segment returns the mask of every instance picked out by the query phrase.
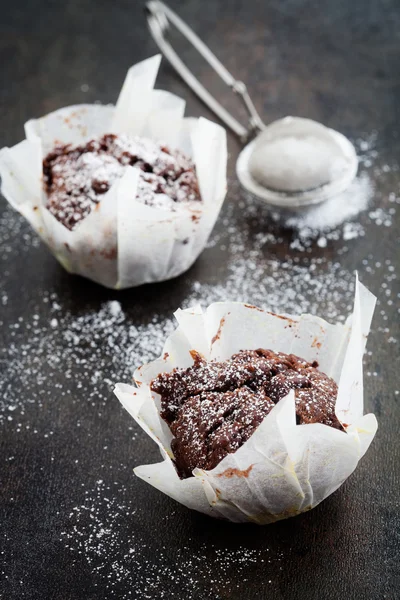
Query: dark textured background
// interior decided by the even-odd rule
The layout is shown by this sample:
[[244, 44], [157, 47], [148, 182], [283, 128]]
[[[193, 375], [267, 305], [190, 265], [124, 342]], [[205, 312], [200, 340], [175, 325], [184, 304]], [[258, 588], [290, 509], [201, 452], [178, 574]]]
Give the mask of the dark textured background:
[[[367, 598], [391, 600], [400, 597], [399, 554], [399, 465], [398, 350], [398, 345], [387, 342], [390, 335], [399, 337], [396, 280], [392, 284], [392, 303], [378, 306], [365, 369], [377, 373], [366, 384], [366, 409], [376, 413], [381, 429], [356, 473], [335, 494], [310, 513], [267, 527], [237, 526], [208, 519], [186, 510], [132, 476], [132, 466], [157, 459], [157, 451], [145, 435], [134, 429], [104, 383], [94, 384], [93, 402], [73, 382], [60, 398], [56, 388], [65, 385], [65, 364], [57, 370], [35, 357], [31, 334], [23, 325], [16, 336], [14, 323], [28, 323], [34, 312], [43, 326], [49, 321], [47, 298], [55, 294], [62, 314], [76, 316], [98, 309], [104, 300], [120, 300], [128, 324], [148, 324], [155, 314], [165, 318], [184, 301], [192, 280], [217, 285], [224, 281], [227, 258], [219, 242], [208, 248], [190, 272], [174, 281], [122, 293], [112, 292], [66, 274], [42, 245], [28, 241], [35, 238], [19, 217], [12, 215], [1, 198], [0, 212], [11, 233], [1, 243], [1, 289], [9, 301], [0, 307], [1, 369], [11, 376], [2, 380], [0, 395], [27, 406], [12, 422], [5, 418], [0, 425], [0, 592], [5, 600], [33, 599], [88, 600], [115, 598], [313, 599]], [[377, 130], [378, 167], [391, 164], [390, 173], [379, 167], [372, 174], [376, 181], [377, 205], [387, 206], [389, 192], [399, 192], [399, 174], [395, 167], [400, 155], [400, 8], [398, 0], [270, 0], [192, 0], [172, 3], [238, 78], [246, 79], [258, 108], [268, 122], [290, 113], [315, 118], [357, 140]], [[24, 121], [65, 105], [82, 102], [114, 102], [128, 66], [156, 52], [145, 25], [141, 1], [63, 1], [2, 2], [0, 34], [0, 146], [11, 145], [22, 139]], [[301, 266], [321, 257], [316, 268], [321, 277], [337, 257], [348, 274], [358, 269], [362, 280], [376, 295], [385, 297], [383, 273], [376, 265], [398, 265], [399, 221], [387, 230], [365, 220], [366, 236], [349, 242], [344, 252], [340, 241], [298, 256]], [[180, 82], [167, 65], [163, 64], [157, 85], [187, 98], [188, 114], [211, 116]], [[233, 111], [236, 102], [189, 48], [185, 59]], [[263, 251], [257, 260], [268, 269], [267, 252], [283, 264], [290, 244], [289, 233], [282, 232], [282, 244]], [[227, 214], [239, 228], [242, 217], [235, 186], [229, 194], [230, 210]], [[245, 225], [255, 236], [270, 224], [262, 211]], [[24, 347], [25, 336], [33, 357], [21, 359], [21, 372], [8, 365]], [[230, 136], [231, 176], [239, 146]], [[225, 226], [221, 218], [216, 229], [223, 241]], [[102, 356], [102, 364], [113, 369], [112, 357]], [[101, 411], [96, 408], [96, 393], [102, 398]], [[71, 375], [84, 367], [74, 362]], [[82, 348], [81, 358], [89, 355], [90, 347]], [[251, 252], [251, 234], [244, 252]], [[82, 508], [74, 521], [74, 506]], [[112, 371], [117, 380], [126, 374]], [[17, 230], [26, 242], [13, 235]]]

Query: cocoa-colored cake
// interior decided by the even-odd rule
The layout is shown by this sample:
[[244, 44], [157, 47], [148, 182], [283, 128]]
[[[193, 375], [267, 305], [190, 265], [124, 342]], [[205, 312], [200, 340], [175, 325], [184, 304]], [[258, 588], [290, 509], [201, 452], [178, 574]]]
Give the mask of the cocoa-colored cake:
[[297, 424], [320, 423], [339, 429], [343, 429], [335, 414], [335, 405], [337, 394], [337, 385], [331, 378], [318, 370], [316, 362], [310, 363], [296, 356], [262, 349], [253, 351], [241, 351], [224, 362], [206, 361], [197, 353], [193, 351], [194, 365], [186, 369], [176, 369], [170, 373], [162, 373], [151, 382], [151, 389], [161, 395], [161, 416], [168, 424], [174, 436], [171, 446], [178, 472], [182, 478], [190, 477], [194, 468], [212, 469], [228, 454], [234, 452], [247, 441], [264, 418], [279, 400], [286, 396], [291, 389], [295, 390]]
[[49, 153], [43, 162], [44, 183], [48, 198], [47, 208], [58, 220], [71, 230], [91, 212], [116, 180], [122, 177], [128, 165], [141, 169], [136, 199], [145, 204], [173, 211], [178, 203], [201, 200], [194, 164], [191, 160], [179, 151], [171, 150], [148, 139], [124, 135], [107, 134], [84, 145], [74, 147], [70, 145], [59, 146]]

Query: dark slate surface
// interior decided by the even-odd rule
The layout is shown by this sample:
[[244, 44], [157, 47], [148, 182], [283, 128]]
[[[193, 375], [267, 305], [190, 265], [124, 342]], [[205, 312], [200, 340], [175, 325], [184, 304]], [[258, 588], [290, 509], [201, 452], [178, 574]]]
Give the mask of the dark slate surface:
[[[375, 187], [373, 205], [391, 213], [391, 226], [380, 225], [377, 217], [366, 212], [359, 218], [367, 235], [351, 240], [329, 242], [325, 249], [313, 244], [309, 252], [289, 251], [292, 233], [274, 230], [264, 209], [241, 208], [239, 191], [233, 184], [212, 243], [189, 273], [171, 282], [120, 293], [106, 290], [65, 273], [18, 215], [0, 201], [0, 319], [1, 323], [0, 410], [0, 597], [6, 599], [98, 600], [107, 598], [284, 599], [399, 598], [399, 533], [398, 352], [398, 284], [394, 277], [398, 259], [399, 223], [391, 193], [399, 193], [400, 12], [397, 0], [375, 1], [239, 0], [172, 3], [238, 77], [245, 79], [262, 114], [269, 120], [293, 113], [318, 119], [356, 139], [373, 140], [373, 163], [367, 175]], [[320, 307], [321, 314], [345, 314], [351, 301], [352, 272], [357, 268], [364, 283], [380, 298], [365, 361], [366, 409], [376, 413], [380, 426], [376, 439], [355, 474], [336, 493], [311, 512], [269, 527], [239, 526], [211, 520], [187, 510], [132, 476], [134, 465], [157, 460], [157, 449], [130, 420], [110, 392], [111, 383], [127, 377], [138, 359], [146, 360], [159, 352], [162, 335], [175, 308], [192, 299], [213, 298], [213, 289], [232, 298], [273, 305], [278, 295], [274, 285], [291, 286], [306, 308]], [[65, 105], [82, 102], [114, 101], [128, 66], [156, 52], [143, 19], [141, 2], [121, 1], [43, 2], [3, 2], [0, 41], [1, 84], [0, 89], [0, 144], [11, 145], [23, 138], [23, 121]], [[158, 85], [188, 98], [188, 114], [210, 116], [164, 63]], [[234, 110], [235, 102], [190, 49], [185, 56], [208, 85]], [[256, 277], [231, 266], [246, 257], [257, 267]], [[317, 294], [302, 276], [311, 265], [312, 282], [325, 281], [328, 286]], [[231, 136], [231, 177], [239, 146]], [[264, 245], [255, 243], [267, 229], [272, 234]], [[116, 315], [117, 305], [104, 304], [111, 300], [120, 301], [123, 313]], [[238, 249], [235, 238], [241, 230], [243, 247]], [[260, 280], [267, 281], [264, 300]], [[120, 350], [131, 342], [130, 353]]]

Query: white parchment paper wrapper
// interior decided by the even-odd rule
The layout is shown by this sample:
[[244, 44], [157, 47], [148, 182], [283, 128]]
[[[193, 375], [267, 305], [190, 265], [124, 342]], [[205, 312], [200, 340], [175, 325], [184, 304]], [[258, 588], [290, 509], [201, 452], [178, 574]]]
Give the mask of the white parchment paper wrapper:
[[[166, 342], [162, 357], [138, 369], [134, 377], [138, 387], [122, 384], [116, 386], [115, 393], [123, 405], [136, 421], [158, 444], [164, 460], [157, 464], [135, 467], [136, 475], [186, 506], [209, 515], [237, 522], [253, 522], [265, 524], [296, 515], [313, 508], [338, 488], [354, 470], [369, 446], [378, 427], [374, 414], [363, 415], [363, 393], [362, 358], [376, 299], [357, 279], [353, 313], [344, 324], [330, 324], [320, 318], [306, 314], [298, 316], [277, 315], [245, 304], [224, 302], [213, 304], [203, 313], [200, 308], [179, 310], [175, 313], [179, 326]], [[160, 372], [170, 372], [176, 367], [187, 367], [194, 363], [189, 351], [195, 349], [207, 359], [223, 360], [243, 349], [256, 349], [260, 347], [299, 355], [309, 361], [318, 360], [320, 370], [333, 377], [339, 387], [335, 413], [345, 428], [343, 432], [321, 424], [296, 425], [294, 391], [277, 403], [246, 443], [234, 453], [227, 456], [211, 471], [195, 469], [191, 478], [180, 480], [174, 467], [170, 445], [172, 434], [159, 415], [160, 396], [150, 390], [149, 384]]]
[[[185, 103], [181, 98], [162, 90], [155, 90], [154, 86], [161, 58], [159, 54], [130, 68], [115, 106], [83, 105], [65, 107], [37, 120], [32, 120], [25, 124], [26, 140], [11, 148], [5, 148], [0, 151], [0, 173], [2, 180], [2, 192], [7, 199], [30, 223], [68, 272], [79, 274], [111, 288], [125, 288], [175, 277], [189, 268], [204, 248], [218, 215], [226, 193], [226, 166], [227, 160], [226, 133], [223, 128], [203, 118], [193, 119], [183, 118]], [[135, 200], [139, 170], [129, 166], [122, 178], [113, 185], [93, 211], [71, 232], [46, 209], [46, 198], [42, 182], [42, 159], [59, 143], [81, 144], [105, 133], [124, 133], [146, 137], [162, 142], [191, 156], [195, 164], [203, 202], [179, 203], [175, 212], [147, 206]]]

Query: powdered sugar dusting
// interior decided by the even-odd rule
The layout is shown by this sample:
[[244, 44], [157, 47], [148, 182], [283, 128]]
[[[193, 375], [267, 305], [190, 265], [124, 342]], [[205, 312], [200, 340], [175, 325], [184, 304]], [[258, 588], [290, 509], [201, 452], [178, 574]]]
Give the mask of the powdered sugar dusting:
[[[143, 509], [133, 507], [130, 493], [122, 486], [108, 478], [96, 481], [91, 489], [85, 491], [82, 504], [73, 507], [69, 515], [68, 529], [61, 533], [61, 540], [74, 556], [84, 555], [87, 559], [92, 572], [99, 576], [98, 580], [107, 591], [107, 597], [120, 598], [119, 589], [122, 582], [126, 591], [123, 597], [127, 599], [171, 599], [176, 594], [188, 598], [201, 598], [213, 600], [220, 597], [218, 590], [223, 589], [224, 597], [238, 587], [237, 574], [243, 586], [252, 579], [254, 570], [261, 567], [276, 574], [283, 569], [283, 552], [263, 548], [262, 554], [258, 549], [237, 545], [232, 549], [207, 543], [207, 555], [196, 539], [178, 534], [178, 538], [172, 541], [166, 539], [164, 544], [158, 545], [155, 553], [150, 539], [141, 532], [132, 530], [131, 523]], [[162, 528], [167, 521], [175, 519], [173, 511], [157, 525]], [[114, 499], [117, 495], [123, 498], [119, 503]]]
[[[386, 164], [377, 167], [376, 162], [378, 155], [376, 148], [377, 142], [377, 136], [375, 132], [363, 140], [357, 140], [356, 145], [358, 149], [359, 167], [359, 174], [346, 191], [320, 204], [296, 211], [270, 209], [270, 219], [284, 229], [290, 230], [292, 234], [291, 249], [297, 251], [306, 251], [315, 243], [321, 248], [326, 248], [329, 242], [341, 240], [348, 241], [365, 235], [365, 225], [363, 215], [374, 203], [374, 196], [378, 194], [374, 182], [380, 175], [397, 170], [397, 165], [393, 166]], [[394, 207], [384, 208], [380, 207], [368, 213], [369, 219], [373, 220], [377, 225], [388, 227], [392, 224], [392, 218], [395, 213]], [[398, 202], [396, 194], [392, 193], [388, 200], [393, 203]], [[251, 202], [251, 194], [247, 197]]]
[[[24, 416], [29, 404], [33, 404], [39, 409], [54, 396], [54, 382], [61, 368], [64, 374], [64, 384], [58, 383], [56, 397], [60, 400], [71, 395], [71, 390], [79, 390], [79, 399], [83, 395], [98, 407], [106, 402], [116, 381], [120, 379], [130, 381], [133, 371], [142, 361], [147, 362], [154, 358], [161, 350], [165, 337], [172, 328], [172, 320], [160, 321], [156, 319], [148, 325], [135, 325], [127, 323], [119, 301], [105, 302], [98, 311], [91, 311], [79, 317], [63, 311], [56, 295], [45, 293], [43, 299], [48, 306], [49, 317], [45, 320], [37, 314], [26, 320], [21, 317], [9, 326], [10, 346], [2, 349], [2, 361], [4, 365], [0, 378], [0, 423], [5, 420], [17, 420], [17, 417]], [[16, 391], [10, 382], [16, 379], [24, 387], [30, 388], [30, 395], [25, 398], [17, 398]], [[8, 418], [8, 407], [17, 403], [18, 409], [12, 419]], [[41, 371], [40, 364], [46, 364], [46, 377]], [[105, 383], [103, 389], [95, 387]], [[23, 426], [16, 421], [16, 428]], [[79, 402], [77, 396], [72, 402]]]
[[92, 140], [84, 146], [73, 147], [69, 145], [56, 147], [44, 160], [44, 178], [48, 195], [48, 208], [53, 215], [68, 228], [72, 229], [90, 213], [102, 198], [125, 172], [129, 165], [141, 170], [135, 199], [145, 204], [168, 210], [175, 210], [178, 202], [198, 202], [200, 198], [193, 162], [179, 151], [171, 151], [162, 144], [140, 137], [131, 137], [125, 134], [118, 135], [106, 134], [100, 138]]
[[151, 383], [151, 389], [161, 395], [161, 416], [167, 422], [174, 437], [171, 444], [178, 472], [182, 478], [191, 477], [195, 468], [210, 470], [216, 467], [227, 454], [234, 452], [246, 442], [268, 413], [291, 389], [295, 390], [296, 418], [298, 424], [321, 423], [339, 429], [343, 429], [335, 415], [335, 405], [337, 394], [337, 385], [331, 378], [316, 369], [318, 363], [312, 364], [298, 357], [265, 349], [251, 350], [245, 349], [223, 362], [207, 361], [193, 350], [194, 365], [186, 369], [177, 368], [171, 373], [161, 373]]

